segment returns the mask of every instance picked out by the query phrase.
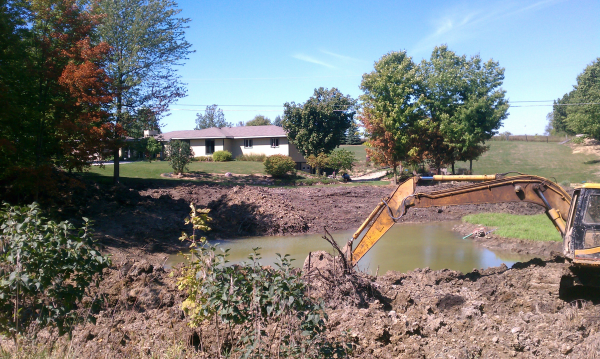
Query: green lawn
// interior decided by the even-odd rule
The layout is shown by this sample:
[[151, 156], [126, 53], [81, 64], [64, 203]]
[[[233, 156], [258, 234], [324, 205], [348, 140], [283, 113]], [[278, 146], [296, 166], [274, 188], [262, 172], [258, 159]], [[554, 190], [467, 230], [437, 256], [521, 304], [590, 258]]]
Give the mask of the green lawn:
[[[512, 171], [542, 176], [550, 179], [554, 178], [559, 182], [567, 181], [571, 183], [594, 182], [600, 182], [600, 157], [593, 155], [573, 154], [570, 147], [556, 143], [512, 141], [493, 141], [488, 143], [490, 148], [479, 160], [473, 162], [473, 173], [478, 174], [487, 174], [502, 173]], [[468, 168], [469, 163], [456, 163], [455, 168]]]
[[[240, 161], [232, 161], [228, 162], [193, 162], [188, 165], [191, 172], [201, 172], [211, 174], [223, 174], [229, 172], [236, 174], [264, 174], [264, 166], [262, 162]], [[173, 171], [168, 161], [155, 161], [151, 163], [145, 162], [138, 162], [123, 164], [119, 166], [121, 177], [136, 178], [150, 178], [159, 179], [161, 173], [169, 173]], [[90, 173], [105, 176], [112, 176], [114, 169], [113, 164], [106, 164], [104, 168], [99, 168], [98, 166], [94, 166], [90, 169]]]
[[503, 213], [481, 213], [477, 214], [468, 215], [462, 218], [464, 222], [482, 225], [488, 227], [495, 227], [499, 228], [493, 233], [499, 236], [509, 238], [515, 238], [539, 241], [563, 241], [560, 234], [545, 214], [533, 215], [515, 215]]

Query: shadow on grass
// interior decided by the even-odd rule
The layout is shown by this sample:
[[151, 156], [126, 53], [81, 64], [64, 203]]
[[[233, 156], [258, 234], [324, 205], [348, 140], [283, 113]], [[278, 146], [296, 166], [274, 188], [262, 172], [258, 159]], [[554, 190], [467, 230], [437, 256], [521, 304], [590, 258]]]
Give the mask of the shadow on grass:
[[583, 163], [589, 165], [593, 164], [597, 164], [600, 163], [600, 160], [588, 160], [590, 161], [586, 161]]

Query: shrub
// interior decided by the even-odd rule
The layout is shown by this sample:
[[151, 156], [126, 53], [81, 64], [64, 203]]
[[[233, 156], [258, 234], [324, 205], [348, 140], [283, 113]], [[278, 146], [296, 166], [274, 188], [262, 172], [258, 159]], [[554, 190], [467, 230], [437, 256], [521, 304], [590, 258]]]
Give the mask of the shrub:
[[193, 223], [194, 232], [191, 237], [184, 235], [179, 239], [192, 241], [191, 248], [192, 252], [188, 257], [190, 261], [182, 270], [183, 276], [178, 279], [179, 288], [186, 291], [187, 297], [182, 306], [191, 327], [197, 327], [209, 322], [216, 333], [216, 343], [201, 346], [207, 350], [216, 349], [216, 353], [208, 353], [212, 357], [229, 356], [246, 358], [291, 357], [313, 358], [346, 357], [350, 349], [350, 345], [329, 339], [326, 324], [327, 316], [322, 302], [317, 302], [307, 295], [300, 271], [292, 269], [288, 255], [279, 256], [274, 268], [266, 268], [259, 263], [260, 257], [256, 250], [249, 256], [250, 262], [234, 266], [226, 265], [228, 252], [218, 253], [215, 246], [210, 245], [203, 236], [197, 241], [195, 231], [200, 230], [207, 231], [208, 210], [197, 211], [191, 204], [192, 212], [186, 223]]
[[198, 156], [193, 158], [193, 161], [208, 162], [214, 161], [213, 160], [212, 156]]
[[339, 172], [340, 170], [351, 171], [353, 167], [355, 160], [356, 160], [353, 153], [347, 150], [343, 149], [336, 149], [329, 155], [328, 162], [328, 166], [334, 170]]
[[182, 141], [174, 140], [169, 142], [167, 149], [169, 162], [175, 173], [176, 174], [180, 174], [187, 170], [187, 165], [192, 161], [193, 157], [193, 152], [191, 148], [189, 143]]
[[264, 154], [244, 154], [235, 158], [236, 161], [249, 161], [260, 162], [264, 162], [266, 158], [266, 155]]
[[581, 144], [585, 143], [586, 137], [587, 136], [575, 136], [577, 137], [573, 137], [571, 141], [574, 144]]
[[231, 161], [232, 159], [232, 153], [226, 150], [222, 150], [220, 151], [215, 151], [212, 156], [214, 162], [222, 162]]
[[265, 168], [265, 172], [275, 177], [280, 177], [284, 176], [288, 173], [294, 175], [296, 172], [296, 164], [291, 157], [284, 155], [277, 154], [267, 157], [264, 163]]
[[327, 167], [329, 164], [329, 159], [326, 153], [321, 153], [317, 155], [319, 156], [311, 155], [307, 158], [307, 164], [316, 170], [317, 177], [321, 175], [321, 169]]
[[101, 278], [102, 270], [110, 265], [108, 257], [102, 256], [93, 246], [91, 222], [84, 218], [84, 225], [75, 235], [73, 226], [67, 221], [58, 223], [43, 218], [37, 203], [22, 207], [12, 207], [5, 203], [0, 215], [1, 232], [0, 239], [0, 334], [10, 336], [16, 341], [17, 335], [31, 329], [34, 324], [37, 329], [56, 325], [60, 335], [71, 332], [73, 327], [81, 318], [76, 311], [84, 295], [90, 295], [88, 290], [93, 284], [97, 286]]

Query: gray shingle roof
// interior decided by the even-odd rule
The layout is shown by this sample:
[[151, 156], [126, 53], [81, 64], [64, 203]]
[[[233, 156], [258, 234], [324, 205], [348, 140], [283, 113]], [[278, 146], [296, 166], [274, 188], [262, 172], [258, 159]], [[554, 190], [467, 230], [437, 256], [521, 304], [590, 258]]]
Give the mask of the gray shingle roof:
[[268, 137], [286, 137], [286, 134], [282, 127], [271, 125], [265, 126], [251, 126], [212, 128], [196, 130], [173, 131], [154, 136], [158, 139], [164, 141], [169, 141], [172, 139], [191, 139], [214, 138], [245, 138]]

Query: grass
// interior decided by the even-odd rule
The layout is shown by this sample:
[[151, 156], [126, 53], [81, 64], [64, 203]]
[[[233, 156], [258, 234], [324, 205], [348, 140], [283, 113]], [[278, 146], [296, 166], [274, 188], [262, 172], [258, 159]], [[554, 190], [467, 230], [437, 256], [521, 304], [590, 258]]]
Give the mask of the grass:
[[[571, 147], [555, 143], [513, 141], [493, 141], [488, 143], [490, 149], [477, 161], [473, 162], [473, 170], [475, 174], [487, 174], [502, 173], [512, 171], [541, 176], [561, 182], [579, 183], [586, 182], [600, 182], [600, 166], [598, 156], [579, 153], [573, 155]], [[462, 162], [455, 165], [456, 170], [460, 167], [468, 169], [469, 164]]]
[[[189, 164], [189, 168], [190, 172], [200, 172], [214, 174], [224, 174], [228, 172], [236, 174], [256, 174], [261, 175], [265, 174], [264, 169], [264, 164], [260, 162], [231, 161], [227, 162], [193, 162]], [[122, 164], [119, 167], [121, 177], [133, 178], [156, 179], [161, 179], [160, 175], [163, 173], [169, 173], [173, 171], [168, 161], [156, 161], [151, 163], [145, 162], [138, 162]], [[92, 174], [111, 177], [113, 174], [114, 168], [112, 164], [106, 164], [104, 168], [94, 166], [88, 171]]]
[[539, 241], [562, 241], [561, 235], [556, 229], [550, 221], [544, 214], [534, 215], [514, 215], [503, 213], [481, 213], [477, 214], [468, 215], [462, 218], [463, 222], [482, 225], [488, 227], [495, 227], [499, 228], [494, 233], [499, 236], [509, 238], [515, 238]]

